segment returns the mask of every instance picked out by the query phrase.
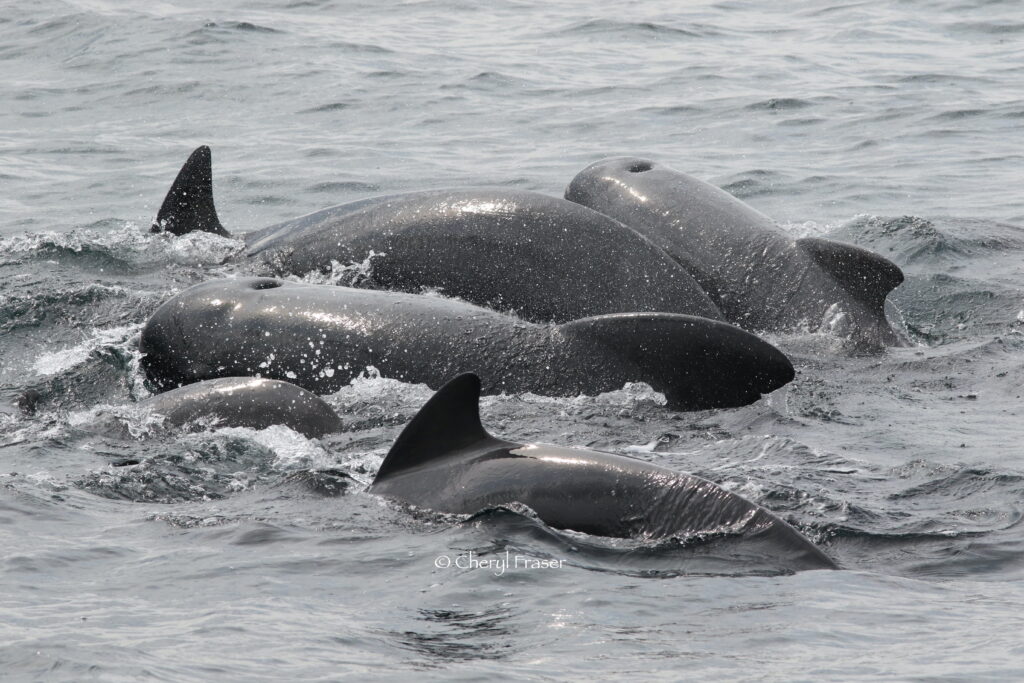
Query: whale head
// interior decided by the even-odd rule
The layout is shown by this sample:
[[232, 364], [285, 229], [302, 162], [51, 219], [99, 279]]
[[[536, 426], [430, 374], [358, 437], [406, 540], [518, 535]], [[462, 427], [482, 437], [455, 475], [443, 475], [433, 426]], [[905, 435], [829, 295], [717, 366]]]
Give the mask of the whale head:
[[[261, 291], [286, 286], [284, 282], [270, 278], [245, 278], [239, 279], [210, 281], [191, 288], [187, 297], [174, 297], [160, 306], [148, 320], [141, 333], [139, 347], [142, 354], [141, 365], [157, 389], [164, 390], [217, 376], [223, 376], [222, 367], [241, 360], [253, 350], [233, 347], [229, 340], [236, 314], [247, 305], [257, 300]], [[256, 374], [243, 367], [237, 374]], [[226, 354], [212, 354], [213, 349], [228, 350]], [[262, 340], [258, 335], [253, 341], [253, 346], [259, 345]]]

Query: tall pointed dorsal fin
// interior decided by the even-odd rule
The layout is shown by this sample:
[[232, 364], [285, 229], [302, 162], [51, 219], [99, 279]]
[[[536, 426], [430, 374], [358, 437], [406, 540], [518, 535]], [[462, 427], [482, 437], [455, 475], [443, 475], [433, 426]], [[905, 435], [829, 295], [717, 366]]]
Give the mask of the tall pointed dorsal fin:
[[479, 414], [479, 402], [481, 382], [477, 374], [467, 373], [458, 376], [448, 382], [432, 396], [400, 434], [385, 458], [375, 478], [376, 482], [399, 471], [420, 465], [481, 441], [493, 439], [482, 426]]
[[867, 305], [881, 309], [888, 293], [903, 282], [904, 277], [902, 271], [896, 264], [873, 252], [856, 246], [819, 238], [801, 238], [796, 243], [822, 268], [834, 276], [844, 289]]
[[211, 152], [209, 147], [204, 145], [199, 147], [192, 153], [179, 172], [167, 195], [152, 225], [152, 232], [166, 231], [176, 235], [181, 235], [196, 231], [204, 231], [227, 237], [229, 234], [220, 223], [213, 201]]

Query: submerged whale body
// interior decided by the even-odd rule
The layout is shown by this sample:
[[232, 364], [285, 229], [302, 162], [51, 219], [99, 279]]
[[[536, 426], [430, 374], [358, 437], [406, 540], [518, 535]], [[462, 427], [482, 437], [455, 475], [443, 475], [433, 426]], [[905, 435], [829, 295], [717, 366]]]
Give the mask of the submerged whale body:
[[[721, 319], [721, 314], [693, 278], [658, 247], [637, 233], [602, 214], [563, 199], [532, 192], [504, 189], [454, 189], [385, 196], [343, 204], [243, 235], [247, 256], [265, 263], [277, 275], [327, 271], [335, 264], [370, 262], [372, 287], [413, 293], [428, 288], [492, 309], [515, 311], [519, 317], [536, 322], [564, 322], [609, 312], [672, 312]], [[179, 173], [154, 222], [154, 229], [179, 234], [200, 230], [227, 236], [214, 208], [210, 149], [202, 146], [193, 153]]]
[[450, 381], [430, 399], [399, 436], [381, 466], [369, 490], [384, 497], [441, 512], [467, 514], [516, 503], [528, 506], [549, 526], [601, 536], [650, 539], [740, 536], [767, 548], [777, 564], [790, 570], [836, 568], [835, 563], [797, 530], [767, 510], [704, 479], [618, 455], [547, 445], [515, 443], [490, 436], [481, 424], [479, 414], [480, 381], [474, 374], [464, 374]]
[[625, 157], [604, 160], [588, 166], [573, 179], [565, 191], [565, 198], [601, 212], [640, 232], [676, 259], [699, 282], [728, 321], [752, 331], [780, 331], [803, 327], [831, 329], [853, 340], [859, 347], [874, 348], [902, 343], [885, 317], [884, 305], [887, 294], [902, 282], [904, 276], [898, 267], [881, 256], [855, 246], [817, 238], [792, 239], [765, 216], [719, 188], [649, 160]]
[[336, 391], [373, 365], [383, 376], [439, 388], [448, 377], [470, 370], [480, 374], [487, 394], [528, 392], [550, 396], [575, 396], [619, 389], [627, 382], [645, 382], [664, 394], [672, 409], [699, 409], [745, 405], [791, 381], [795, 373], [787, 357], [770, 344], [732, 325], [697, 317], [663, 313], [630, 313], [591, 317], [560, 325], [530, 323], [459, 301], [430, 296], [296, 283], [267, 278], [243, 278], [212, 281], [193, 286], [163, 304], [146, 323], [141, 335], [142, 364], [150, 381], [163, 390], [215, 377], [257, 375], [289, 381], [319, 394]]
[[163, 416], [168, 424], [179, 426], [204, 417], [215, 417], [222, 426], [263, 429], [272, 425], [284, 425], [310, 438], [318, 438], [342, 429], [341, 419], [323, 400], [306, 390], [287, 382], [255, 377], [227, 377], [203, 381], [166, 392], [141, 401], [138, 406], [151, 413]]

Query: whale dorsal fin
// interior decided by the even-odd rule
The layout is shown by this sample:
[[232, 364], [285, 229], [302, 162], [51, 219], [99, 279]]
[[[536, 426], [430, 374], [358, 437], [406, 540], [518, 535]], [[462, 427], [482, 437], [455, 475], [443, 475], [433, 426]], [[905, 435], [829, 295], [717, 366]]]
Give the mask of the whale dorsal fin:
[[477, 375], [468, 372], [452, 379], [434, 394], [414, 417], [397, 438], [376, 475], [374, 483], [401, 470], [418, 466], [484, 440], [496, 440], [486, 432], [481, 423], [479, 413], [479, 402], [481, 382]]
[[181, 235], [196, 231], [204, 231], [227, 237], [229, 234], [221, 224], [217, 215], [213, 201], [211, 151], [209, 147], [204, 145], [194, 150], [179, 172], [167, 195], [152, 225], [152, 232], [166, 231], [176, 235]]
[[904, 277], [902, 271], [896, 264], [873, 252], [856, 246], [819, 238], [802, 238], [796, 242], [819, 266], [834, 276], [844, 289], [867, 305], [881, 309], [888, 293], [903, 282]]

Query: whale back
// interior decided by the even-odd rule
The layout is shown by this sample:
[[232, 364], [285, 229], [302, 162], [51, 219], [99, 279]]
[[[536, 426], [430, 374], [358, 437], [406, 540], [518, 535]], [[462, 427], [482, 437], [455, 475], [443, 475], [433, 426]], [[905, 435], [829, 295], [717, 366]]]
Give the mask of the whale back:
[[904, 280], [900, 268], [887, 259], [862, 248], [818, 238], [795, 239], [772, 220], [725, 191], [689, 175], [645, 159], [626, 157], [603, 160], [584, 168], [566, 188], [566, 198], [599, 210], [644, 234], [679, 261], [701, 285], [728, 320], [751, 330], [775, 330], [800, 329], [833, 318], [833, 305], [846, 314], [851, 338], [857, 346], [868, 350], [902, 343], [884, 315], [885, 297]]
[[273, 425], [284, 425], [310, 438], [319, 438], [344, 428], [341, 419], [323, 399], [291, 383], [256, 377], [226, 377], [199, 382], [165, 392], [149, 398], [138, 404], [152, 413], [162, 415], [170, 425], [183, 425], [203, 417], [217, 418], [222, 426], [264, 429]]
[[166, 231], [175, 235], [181, 235], [196, 231], [201, 231], [229, 237], [229, 233], [220, 223], [213, 201], [211, 152], [209, 147], [204, 145], [194, 150], [177, 175], [151, 227], [152, 232]]
[[431, 397], [401, 433], [386, 456], [374, 480], [374, 484], [398, 472], [417, 467], [483, 442], [503, 443], [486, 432], [481, 422], [479, 412], [479, 401], [481, 390], [481, 379], [474, 373], [464, 373], [449, 381]]
[[463, 374], [450, 381], [430, 399], [397, 439], [369, 490], [376, 494], [425, 509], [464, 515], [517, 504], [524, 505], [548, 526], [599, 536], [623, 538], [698, 540], [741, 536], [789, 570], [833, 568], [837, 565], [804, 536], [766, 509], [703, 478], [666, 469], [650, 463], [609, 453], [541, 444], [518, 444], [490, 436], [480, 424], [478, 406], [481, 382], [474, 374]]

